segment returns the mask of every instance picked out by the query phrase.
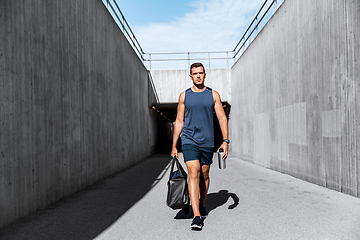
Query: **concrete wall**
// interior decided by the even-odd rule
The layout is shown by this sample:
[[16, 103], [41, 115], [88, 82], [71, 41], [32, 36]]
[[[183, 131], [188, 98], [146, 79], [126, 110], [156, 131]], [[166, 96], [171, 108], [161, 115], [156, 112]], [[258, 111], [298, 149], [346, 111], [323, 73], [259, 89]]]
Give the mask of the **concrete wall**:
[[302, 0], [286, 0], [238, 61], [232, 68], [232, 119], [230, 123], [231, 133], [231, 153], [247, 160], [266, 167], [283, 172], [320, 185], [359, 197], [360, 147], [360, 97], [359, 93], [360, 81], [360, 2], [356, 0]]
[[[185, 90], [193, 85], [192, 81], [189, 75], [189, 70], [151, 70], [152, 77], [153, 77], [156, 90], [158, 93], [160, 103], [173, 102], [178, 102], [178, 98], [181, 92]], [[230, 69], [206, 69], [206, 74], [205, 85], [219, 92], [222, 101], [231, 101], [231, 83], [230, 85], [231, 78]]]
[[155, 147], [155, 118], [149, 110], [149, 104], [155, 100], [150, 86], [147, 71], [101, 2], [97, 0], [54, 0], [50, 1], [28, 0], [1, 0], [0, 5], [0, 123], [0, 227], [73, 193], [111, 174], [121, 170], [140, 161], [151, 154]]

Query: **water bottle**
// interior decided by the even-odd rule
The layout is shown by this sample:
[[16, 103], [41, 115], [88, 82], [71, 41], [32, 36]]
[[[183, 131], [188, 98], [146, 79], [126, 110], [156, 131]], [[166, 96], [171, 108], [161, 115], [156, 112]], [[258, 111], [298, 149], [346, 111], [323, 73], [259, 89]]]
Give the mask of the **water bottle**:
[[225, 159], [222, 158], [224, 153], [224, 150], [221, 148], [220, 147], [218, 154], [218, 161], [219, 167], [220, 169], [224, 169], [226, 168], [226, 164]]

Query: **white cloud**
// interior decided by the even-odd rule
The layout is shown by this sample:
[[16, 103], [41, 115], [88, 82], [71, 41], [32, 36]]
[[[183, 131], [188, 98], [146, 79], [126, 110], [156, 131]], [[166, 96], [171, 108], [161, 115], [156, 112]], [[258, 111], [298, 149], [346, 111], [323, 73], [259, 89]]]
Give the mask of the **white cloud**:
[[[163, 15], [159, 18], [149, 18], [152, 19], [169, 19], [169, 16], [173, 16], [172, 21], [161, 23], [152, 23], [150, 19], [148, 24], [138, 25], [132, 25], [131, 27], [142, 48], [146, 53], [167, 52], [229, 51], [229, 57], [233, 57], [233, 50], [236, 45], [260, 8], [264, 4], [264, 0], [187, 0], [186, 5], [192, 6], [192, 9], [181, 17], [175, 17], [171, 14]], [[201, 58], [201, 62], [210, 66], [210, 62], [207, 61], [208, 54], [196, 54], [190, 53], [191, 61], [169, 61], [159, 67], [152, 67], [152, 69], [187, 68], [190, 62], [199, 61], [195, 58]], [[231, 66], [235, 59], [223, 60], [215, 60], [211, 59], [211, 68]], [[188, 54], [180, 55], [152, 55], [150, 59], [161, 58], [186, 58]], [[260, 24], [257, 33], [264, 26], [273, 13], [272, 9]], [[267, 1], [259, 17], [263, 17], [263, 15], [273, 1]], [[145, 17], [134, 10], [133, 18], [148, 19], [149, 16]], [[211, 53], [211, 57], [226, 57], [227, 53], [217, 54]], [[277, 0], [274, 9], [282, 4], [284, 0]], [[149, 13], [154, 6], [146, 5], [145, 9], [149, 9]], [[152, 61], [152, 65], [159, 65], [160, 61]], [[164, 11], [166, 7], [160, 10], [157, 8], [158, 13]], [[115, 17], [114, 19], [119, 25], [120, 29], [122, 29], [118, 21]], [[253, 41], [255, 33], [249, 38]], [[145, 54], [144, 58], [149, 59], [149, 55]], [[149, 61], [144, 64], [149, 67]], [[246, 41], [246, 48], [250, 42]], [[174, 11], [177, 15], [180, 11]], [[131, 40], [126, 36], [131, 44]], [[102, 0], [105, 5], [106, 1]], [[194, 1], [189, 3], [188, 1]]]
[[232, 50], [250, 23], [252, 19], [263, 3], [263, 0], [197, 0], [192, 3], [193, 11], [187, 13], [182, 17], [167, 23], [151, 23], [147, 25], [139, 26], [134, 26], [134, 31], [144, 51], [149, 52], [208, 51]]

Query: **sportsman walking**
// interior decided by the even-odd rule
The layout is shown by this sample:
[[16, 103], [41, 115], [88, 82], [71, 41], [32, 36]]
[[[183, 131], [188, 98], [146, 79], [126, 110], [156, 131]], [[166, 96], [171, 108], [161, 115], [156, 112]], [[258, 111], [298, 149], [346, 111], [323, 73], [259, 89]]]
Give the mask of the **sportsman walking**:
[[174, 128], [171, 156], [178, 156], [177, 143], [181, 134], [182, 150], [184, 158], [188, 171], [189, 179], [188, 186], [191, 204], [194, 215], [191, 225], [191, 229], [196, 230], [201, 230], [203, 226], [203, 220], [207, 215], [205, 204], [206, 198], [210, 183], [209, 172], [214, 150], [214, 133], [213, 114], [214, 110], [218, 119], [223, 138], [223, 141], [220, 147], [224, 150], [223, 158], [225, 159], [228, 154], [228, 146], [230, 142], [228, 138], [228, 121], [222, 106], [221, 99], [219, 93], [204, 85], [206, 75], [204, 66], [200, 63], [193, 63], [190, 68], [190, 77], [193, 82], [193, 86], [180, 94], [177, 111], [177, 115]]

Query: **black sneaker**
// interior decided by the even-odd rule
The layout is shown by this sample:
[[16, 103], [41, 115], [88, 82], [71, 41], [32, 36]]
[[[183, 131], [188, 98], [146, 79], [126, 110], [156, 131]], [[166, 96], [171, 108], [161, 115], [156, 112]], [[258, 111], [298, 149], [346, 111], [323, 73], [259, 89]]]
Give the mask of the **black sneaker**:
[[191, 226], [191, 229], [194, 230], [201, 230], [203, 226], [203, 221], [201, 217], [197, 216], [193, 219]]
[[199, 205], [199, 207], [200, 213], [202, 218], [205, 219], [207, 216], [207, 214], [205, 206]]

